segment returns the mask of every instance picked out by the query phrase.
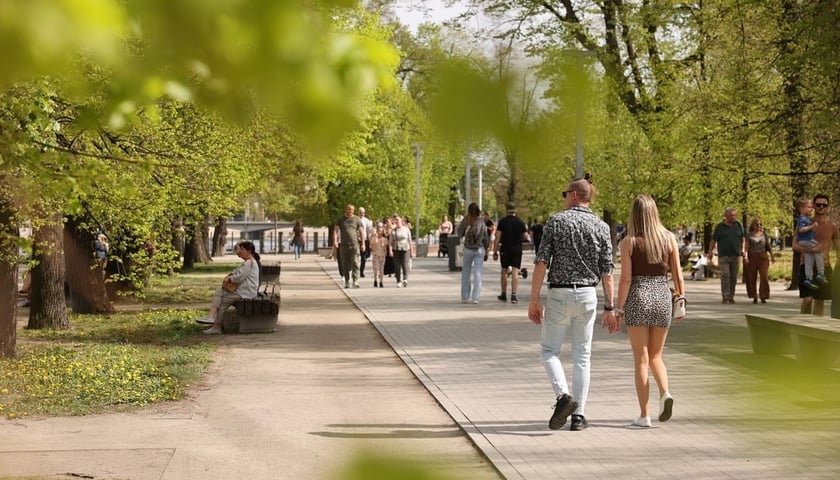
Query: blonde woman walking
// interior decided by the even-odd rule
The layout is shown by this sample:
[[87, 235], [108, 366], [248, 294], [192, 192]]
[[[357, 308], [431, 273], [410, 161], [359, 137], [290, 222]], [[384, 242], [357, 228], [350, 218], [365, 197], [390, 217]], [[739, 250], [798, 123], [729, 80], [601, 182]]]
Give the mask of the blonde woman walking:
[[684, 295], [684, 283], [679, 262], [678, 246], [673, 234], [662, 225], [656, 203], [649, 195], [638, 195], [634, 200], [627, 225], [627, 235], [620, 241], [621, 263], [617, 313], [625, 322], [633, 352], [635, 385], [640, 409], [640, 416], [632, 422], [637, 427], [650, 427], [651, 423], [648, 403], [650, 394], [649, 369], [657, 384], [660, 398], [659, 421], [664, 422], [671, 418], [674, 400], [669, 392], [668, 377], [662, 353], [672, 319], [672, 293], [669, 287], [668, 276], [669, 268], [673, 281], [674, 294]]

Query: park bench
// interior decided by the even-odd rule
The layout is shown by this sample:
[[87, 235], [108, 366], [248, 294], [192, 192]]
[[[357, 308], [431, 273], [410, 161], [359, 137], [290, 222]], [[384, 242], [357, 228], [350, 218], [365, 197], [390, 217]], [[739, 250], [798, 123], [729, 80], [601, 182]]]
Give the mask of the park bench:
[[840, 354], [840, 321], [831, 318], [809, 315], [782, 316], [758, 314], [745, 314], [754, 354], [794, 354], [797, 360], [805, 365], [830, 368], [835, 364]]
[[225, 312], [223, 323], [223, 331], [228, 332], [251, 333], [264, 333], [277, 331], [277, 325], [280, 308], [280, 285], [279, 280], [281, 269], [280, 263], [275, 265], [262, 265], [260, 271], [260, 284], [258, 288], [258, 296], [252, 299], [242, 299], [235, 302], [232, 309]]

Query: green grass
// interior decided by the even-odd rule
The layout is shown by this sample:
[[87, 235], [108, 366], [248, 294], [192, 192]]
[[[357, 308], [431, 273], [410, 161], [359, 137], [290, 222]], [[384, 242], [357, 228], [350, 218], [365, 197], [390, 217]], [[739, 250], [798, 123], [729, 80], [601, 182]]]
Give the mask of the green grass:
[[13, 359], [0, 359], [0, 415], [12, 418], [34, 415], [79, 415], [129, 409], [164, 401], [180, 399], [192, 383], [199, 379], [210, 362], [215, 345], [207, 342], [194, 320], [200, 311], [167, 309], [104, 315], [71, 315], [71, 330], [22, 330], [18, 338], [18, 356]]
[[209, 303], [213, 293], [220, 285], [224, 276], [234, 270], [239, 263], [214, 263], [209, 265], [201, 264], [172, 276], [155, 276], [139, 296], [146, 304], [161, 305], [174, 304]]

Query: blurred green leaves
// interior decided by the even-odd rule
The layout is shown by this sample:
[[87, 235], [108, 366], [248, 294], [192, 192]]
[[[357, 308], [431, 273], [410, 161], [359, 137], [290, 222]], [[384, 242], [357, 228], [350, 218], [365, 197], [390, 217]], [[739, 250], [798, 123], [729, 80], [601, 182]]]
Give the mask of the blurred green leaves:
[[[5, 90], [16, 83], [47, 75], [61, 79], [77, 93], [104, 95], [110, 107], [102, 122], [113, 128], [124, 128], [136, 112], [152, 106], [163, 95], [182, 101], [190, 99], [240, 119], [249, 118], [248, 99], [255, 95], [258, 102], [285, 116], [316, 145], [333, 144], [359, 117], [358, 101], [378, 88], [389, 85], [398, 58], [395, 49], [372, 31], [342, 29], [336, 23], [343, 9], [355, 3], [347, 1], [308, 2], [261, 0], [252, 1], [154, 0], [35, 0], [4, 2], [0, 12], [0, 45], [5, 53], [0, 61], [0, 88]], [[93, 68], [109, 71], [107, 90], [87, 73]]]

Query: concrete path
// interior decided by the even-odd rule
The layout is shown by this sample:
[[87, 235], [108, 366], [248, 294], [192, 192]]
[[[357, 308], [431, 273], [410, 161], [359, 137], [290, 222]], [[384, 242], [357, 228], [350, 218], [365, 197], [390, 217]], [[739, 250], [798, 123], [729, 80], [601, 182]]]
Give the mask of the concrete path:
[[[494, 478], [497, 474], [465, 439], [462, 431], [507, 479], [697, 479], [840, 478], [836, 452], [840, 434], [840, 371], [803, 371], [788, 357], [760, 357], [752, 355], [742, 314], [753, 309], [782, 314], [798, 313], [797, 295], [774, 284], [769, 304], [753, 306], [740, 292], [737, 305], [721, 305], [718, 281], [688, 283], [689, 318], [672, 329], [666, 350], [672, 392], [676, 399], [674, 419], [644, 430], [627, 427], [638, 412], [632, 376], [632, 358], [625, 334], [609, 335], [596, 328], [592, 386], [587, 412], [591, 427], [583, 432], [549, 431], [547, 425], [554, 399], [539, 360], [539, 329], [526, 318], [529, 281], [522, 282], [519, 305], [498, 303], [498, 263], [487, 265], [481, 305], [461, 305], [459, 298], [460, 273], [448, 272], [447, 259], [416, 258], [407, 289], [396, 289], [391, 278], [381, 290], [365, 277], [362, 288], [345, 290], [339, 285], [334, 262], [309, 256], [297, 261], [283, 255], [281, 329], [277, 334], [214, 337], [222, 345], [216, 366], [188, 400], [131, 414], [0, 421], [0, 476], [40, 475], [58, 479], [63, 471], [92, 478], [171, 479], [210, 478], [325, 478], [360, 449], [386, 450], [443, 461], [442, 470], [459, 478]], [[433, 396], [432, 400], [394, 355], [394, 351]], [[369, 327], [369, 319], [392, 349]]]
[[[689, 318], [672, 329], [665, 353], [672, 392], [676, 399], [674, 419], [645, 430], [628, 426], [639, 413], [633, 381], [632, 357], [626, 334], [609, 335], [598, 327], [593, 350], [592, 386], [586, 412], [591, 426], [583, 432], [549, 431], [546, 424], [552, 411], [553, 394], [539, 360], [539, 328], [527, 320], [527, 299], [516, 305], [497, 301], [499, 264], [487, 264], [481, 305], [460, 304], [459, 273], [449, 273], [445, 259], [416, 259], [408, 288], [398, 289], [389, 281], [384, 289], [365, 288], [345, 290], [421, 381], [507, 479], [599, 479], [670, 478], [697, 479], [840, 478], [840, 463], [835, 459], [840, 433], [840, 371], [805, 371], [787, 357], [760, 357], [752, 355], [743, 314], [750, 310], [787, 314], [799, 313], [798, 293], [785, 291], [783, 284], [775, 284], [768, 305], [753, 305], [746, 298], [741, 284], [736, 305], [721, 305], [718, 280], [687, 282]], [[520, 287], [520, 300], [529, 298], [530, 281]]]
[[221, 345], [214, 364], [202, 384], [194, 386], [187, 400], [125, 414], [94, 415], [85, 417], [0, 419], [0, 478], [70, 478], [150, 480], [221, 479], [329, 479], [360, 452], [378, 452], [430, 462], [438, 472], [469, 479], [499, 479], [499, 475], [397, 357], [372, 326], [310, 256], [296, 263], [283, 258], [281, 327], [276, 334], [224, 335], [207, 338]]

